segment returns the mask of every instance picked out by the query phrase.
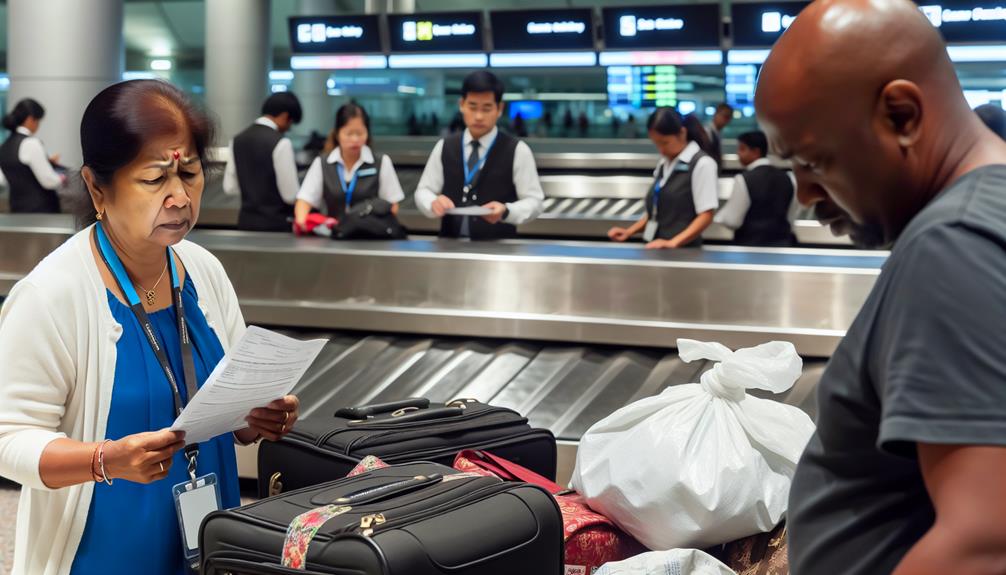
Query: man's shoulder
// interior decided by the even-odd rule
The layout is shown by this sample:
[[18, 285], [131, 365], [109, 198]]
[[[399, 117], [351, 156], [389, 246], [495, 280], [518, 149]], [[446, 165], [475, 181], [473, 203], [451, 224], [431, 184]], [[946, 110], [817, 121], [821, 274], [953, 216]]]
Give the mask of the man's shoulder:
[[949, 186], [925, 207], [911, 222], [899, 240], [895, 252], [903, 245], [907, 249], [915, 249], [926, 242], [918, 239], [937, 234], [947, 227], [957, 228], [957, 234], [979, 234], [1006, 246], [1006, 165], [994, 165], [977, 169], [963, 176]]

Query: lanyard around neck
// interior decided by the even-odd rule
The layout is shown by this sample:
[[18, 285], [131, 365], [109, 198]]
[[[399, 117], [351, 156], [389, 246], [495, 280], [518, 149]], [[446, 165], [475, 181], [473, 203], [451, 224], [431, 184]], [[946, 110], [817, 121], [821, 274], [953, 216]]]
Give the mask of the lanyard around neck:
[[336, 166], [340, 185], [346, 196], [346, 208], [348, 209], [352, 203], [352, 197], [357, 184], [360, 170], [358, 168], [354, 173], [353, 177], [347, 188], [344, 173], [344, 168], [342, 163], [337, 163]]
[[[470, 168], [468, 162], [464, 161], [464, 154], [462, 154], [462, 163], [464, 170], [464, 184], [466, 187], [470, 187], [475, 177], [480, 171], [484, 164], [488, 156], [498, 137], [498, 134], [489, 144], [479, 158], [476, 164]], [[474, 149], [471, 153], [476, 153], [478, 149]]]
[[[147, 313], [143, 308], [140, 298], [127, 274], [121, 261], [99, 222], [95, 226], [96, 242], [100, 256], [111, 273], [137, 319], [148, 342], [163, 371], [172, 391], [176, 418], [182, 412], [186, 402], [182, 400], [179, 385], [164, 348], [158, 340]], [[166, 248], [166, 256], [169, 261], [169, 268], [183, 363], [185, 385], [189, 402], [195, 394], [197, 386], [194, 365], [192, 347], [184, 311], [184, 306], [181, 295], [181, 288], [173, 251]]]

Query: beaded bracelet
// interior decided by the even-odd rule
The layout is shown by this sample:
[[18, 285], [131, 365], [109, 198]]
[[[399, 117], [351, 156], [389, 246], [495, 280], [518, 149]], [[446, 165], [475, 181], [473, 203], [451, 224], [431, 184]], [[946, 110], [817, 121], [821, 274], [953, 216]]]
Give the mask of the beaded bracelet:
[[104, 465], [103, 454], [104, 446], [112, 440], [106, 440], [102, 442], [98, 449], [98, 462], [99, 468], [101, 473], [102, 481], [108, 485], [111, 486], [113, 483], [112, 479], [109, 478], [105, 470]]

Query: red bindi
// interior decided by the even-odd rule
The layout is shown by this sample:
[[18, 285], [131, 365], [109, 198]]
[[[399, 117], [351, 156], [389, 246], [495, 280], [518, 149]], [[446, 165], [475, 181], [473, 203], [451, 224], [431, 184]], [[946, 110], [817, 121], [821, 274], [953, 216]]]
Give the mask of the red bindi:
[[180, 154], [178, 151], [174, 151], [172, 152], [173, 158], [174, 160], [178, 160], [180, 158]]

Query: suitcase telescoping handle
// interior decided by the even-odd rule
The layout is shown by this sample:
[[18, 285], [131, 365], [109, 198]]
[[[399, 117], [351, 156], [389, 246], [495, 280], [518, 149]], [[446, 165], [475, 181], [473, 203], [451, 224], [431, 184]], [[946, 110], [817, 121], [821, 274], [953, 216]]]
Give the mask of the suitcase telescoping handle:
[[375, 415], [385, 413], [393, 413], [405, 410], [413, 411], [418, 410], [427, 409], [430, 403], [428, 399], [420, 398], [411, 398], [405, 400], [362, 406], [343, 408], [335, 412], [335, 417], [358, 420], [363, 420]]
[[394, 412], [392, 418], [359, 420], [349, 421], [350, 425], [357, 426], [361, 426], [394, 423], [407, 423], [443, 419], [460, 416], [464, 414], [465, 410], [459, 407], [451, 407], [449, 408], [438, 408], [407, 412], [408, 411], [398, 411]]
[[429, 475], [420, 475], [415, 477], [357, 491], [344, 495], [334, 501], [341, 505], [357, 505], [367, 502], [371, 503], [394, 496], [398, 496], [439, 482], [443, 480], [443, 475], [434, 473]]

